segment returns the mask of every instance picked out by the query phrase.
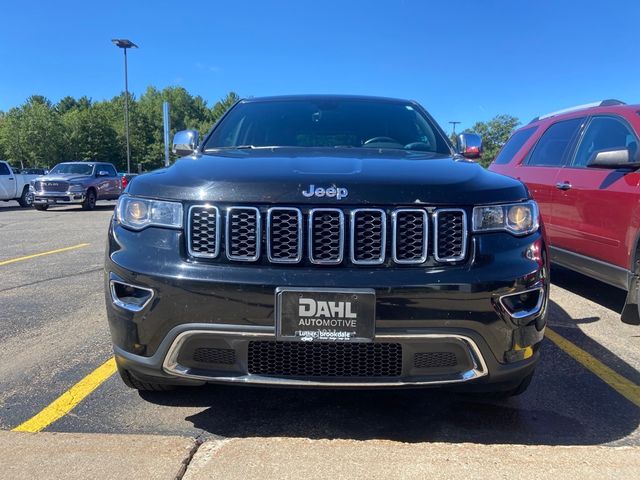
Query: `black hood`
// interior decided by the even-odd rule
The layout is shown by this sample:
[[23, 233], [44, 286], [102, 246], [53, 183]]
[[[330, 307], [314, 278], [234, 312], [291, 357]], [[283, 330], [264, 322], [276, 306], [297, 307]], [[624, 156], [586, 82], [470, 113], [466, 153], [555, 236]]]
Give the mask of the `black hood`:
[[[130, 184], [129, 194], [175, 200], [265, 204], [298, 204], [407, 205], [418, 204], [441, 205], [468, 205], [520, 201], [529, 197], [522, 182], [486, 170], [476, 163], [428, 153], [369, 149], [321, 149], [277, 148], [267, 149], [218, 151], [214, 154], [184, 157], [170, 167], [139, 176]], [[335, 196], [307, 197], [301, 192], [308, 191], [311, 185], [325, 189], [330, 187], [348, 189], [348, 196], [339, 200]]]

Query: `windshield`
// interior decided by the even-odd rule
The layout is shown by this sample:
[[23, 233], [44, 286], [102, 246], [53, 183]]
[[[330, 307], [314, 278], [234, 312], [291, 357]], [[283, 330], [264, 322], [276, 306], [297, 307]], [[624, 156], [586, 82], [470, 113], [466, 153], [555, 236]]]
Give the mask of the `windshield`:
[[215, 129], [204, 145], [204, 150], [223, 148], [295, 147], [339, 147], [401, 149], [450, 154], [449, 146], [431, 121], [410, 103], [351, 99], [322, 100], [286, 100], [247, 102], [239, 103], [229, 112]]
[[54, 167], [50, 172], [50, 174], [72, 174], [87, 175], [91, 175], [93, 171], [94, 164], [75, 164], [59, 164]]

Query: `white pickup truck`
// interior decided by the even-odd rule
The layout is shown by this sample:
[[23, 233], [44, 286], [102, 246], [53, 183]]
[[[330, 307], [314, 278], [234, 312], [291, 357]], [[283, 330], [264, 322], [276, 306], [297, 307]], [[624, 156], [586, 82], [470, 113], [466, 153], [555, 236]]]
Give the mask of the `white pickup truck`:
[[0, 201], [6, 201], [15, 200], [19, 203], [21, 207], [31, 207], [33, 202], [33, 196], [30, 192], [29, 188], [31, 180], [35, 179], [39, 175], [27, 175], [16, 173], [9, 164], [5, 161], [0, 160]]

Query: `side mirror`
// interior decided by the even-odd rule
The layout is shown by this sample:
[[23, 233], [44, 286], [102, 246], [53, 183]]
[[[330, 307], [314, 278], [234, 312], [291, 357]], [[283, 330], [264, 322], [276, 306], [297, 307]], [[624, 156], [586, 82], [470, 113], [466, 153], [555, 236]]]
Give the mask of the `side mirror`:
[[631, 158], [631, 152], [629, 148], [620, 148], [616, 149], [606, 149], [593, 152], [587, 164], [588, 167], [595, 168], [617, 169], [620, 168], [640, 168], [640, 163], [637, 158]]
[[471, 159], [476, 159], [480, 158], [483, 152], [482, 145], [482, 140], [480, 136], [476, 134], [472, 133], [463, 133], [458, 136], [458, 152], [466, 158]]
[[96, 176], [98, 177], [102, 177], [109, 176], [109, 172], [107, 171], [101, 170], [100, 172], [99, 170]]
[[194, 130], [184, 130], [175, 133], [173, 140], [172, 151], [176, 154], [183, 156], [192, 154], [196, 150], [198, 143], [198, 132]]

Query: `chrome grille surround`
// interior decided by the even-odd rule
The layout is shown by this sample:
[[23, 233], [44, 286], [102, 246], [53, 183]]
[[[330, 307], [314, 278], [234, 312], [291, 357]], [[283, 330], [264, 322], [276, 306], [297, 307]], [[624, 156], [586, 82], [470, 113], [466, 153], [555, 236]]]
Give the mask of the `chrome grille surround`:
[[[465, 210], [457, 208], [436, 209], [433, 214], [434, 224], [434, 257], [437, 262], [450, 263], [464, 260], [466, 257], [468, 230], [467, 223], [467, 216]], [[446, 217], [458, 217], [459, 228], [459, 232], [456, 232], [456, 219], [451, 220]], [[455, 222], [452, 225], [451, 221]]]
[[69, 188], [69, 182], [65, 181], [54, 181], [43, 180], [35, 182], [34, 187], [35, 191], [50, 192], [67, 192]]
[[[187, 219], [187, 246], [189, 255], [199, 258], [215, 258], [219, 255], [220, 247], [221, 230], [220, 225], [220, 212], [217, 207], [205, 204], [206, 205], [194, 205], [189, 207]], [[199, 251], [199, 248], [194, 248], [194, 239], [196, 236], [201, 237], [203, 235], [199, 232], [194, 232], [194, 218], [196, 210], [209, 211], [214, 211], [214, 226], [206, 228], [210, 232], [212, 228], [214, 229], [213, 251]], [[201, 239], [210, 247], [212, 242], [209, 238]]]
[[[261, 219], [261, 215], [259, 209], [255, 207], [237, 206], [232, 206], [227, 209], [226, 216], [226, 254], [228, 259], [237, 261], [254, 262], [260, 258], [261, 242], [262, 238]], [[231, 225], [235, 222], [234, 226]]]
[[[394, 262], [398, 264], [420, 264], [425, 262], [428, 257], [428, 241], [429, 219], [427, 211], [423, 209], [398, 209], [392, 212], [392, 257]], [[403, 258], [398, 253], [405, 243], [399, 234], [399, 230], [402, 226], [400, 223], [404, 215], [412, 215], [421, 216], [423, 222], [421, 231], [422, 237], [422, 246], [420, 255], [409, 258]], [[413, 248], [413, 244], [409, 247]]]
[[[232, 261], [255, 262], [263, 260], [275, 264], [295, 264], [340, 265], [347, 258], [350, 264], [359, 266], [392, 265], [414, 265], [461, 262], [466, 259], [468, 251], [468, 231], [466, 210], [459, 208], [410, 207], [393, 209], [381, 208], [320, 208], [292, 207], [215, 206], [208, 203], [189, 206], [185, 225], [188, 256], [198, 259], [214, 259], [223, 256]], [[389, 228], [387, 218], [389, 214], [391, 223]], [[262, 248], [266, 248], [266, 255], [262, 255]]]
[[[342, 210], [337, 208], [318, 208], [309, 210], [308, 231], [308, 235], [309, 261], [314, 264], [329, 265], [336, 265], [342, 263], [344, 255], [344, 214]], [[331, 244], [317, 242], [320, 228], [328, 230], [332, 233]], [[324, 225], [316, 225], [316, 217], [321, 214], [331, 214], [326, 217], [334, 216], [334, 219], [328, 218], [322, 220]], [[336, 227], [338, 228], [337, 237], [333, 231]], [[329, 252], [328, 249], [334, 250], [334, 253]], [[319, 251], [320, 248], [325, 251]], [[321, 256], [326, 258], [318, 258]]]
[[[384, 210], [375, 208], [364, 208], [351, 210], [350, 234], [350, 247], [351, 263], [359, 265], [378, 265], [384, 263], [386, 254], [386, 213]], [[362, 225], [362, 221], [369, 223], [370, 226]], [[367, 221], [366, 216], [372, 217]], [[376, 249], [379, 252], [375, 254]], [[364, 221], [361, 217], [365, 217]], [[365, 236], [362, 238], [355, 238]]]
[[[267, 215], [267, 255], [270, 262], [275, 263], [298, 263], [302, 260], [303, 250], [303, 219], [301, 209], [290, 207], [273, 207], [268, 210]], [[278, 249], [290, 252], [295, 248], [295, 257], [290, 255], [281, 256], [274, 252], [274, 246], [275, 240], [278, 235], [275, 235], [273, 229], [278, 227], [286, 232], [278, 234], [281, 235], [295, 235], [295, 247], [289, 244]], [[294, 213], [298, 223], [295, 227], [279, 225], [279, 222], [289, 221], [292, 219], [285, 220], [275, 217], [279, 213]]]

